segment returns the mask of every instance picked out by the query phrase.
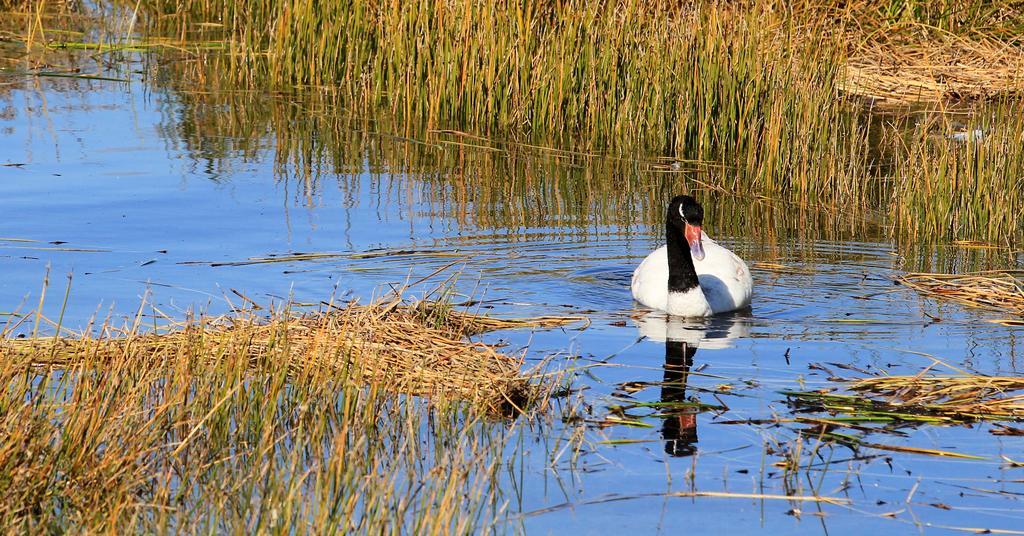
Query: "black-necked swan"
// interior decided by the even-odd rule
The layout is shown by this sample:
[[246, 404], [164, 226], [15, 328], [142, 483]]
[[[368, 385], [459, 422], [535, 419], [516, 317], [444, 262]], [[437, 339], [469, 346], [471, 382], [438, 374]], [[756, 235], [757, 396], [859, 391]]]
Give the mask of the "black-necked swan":
[[746, 307], [751, 303], [752, 279], [746, 263], [732, 252], [713, 241], [702, 230], [703, 208], [692, 196], [680, 195], [670, 201], [666, 215], [666, 245], [649, 254], [634, 271], [631, 284], [633, 297], [643, 305], [682, 317], [705, 317]]

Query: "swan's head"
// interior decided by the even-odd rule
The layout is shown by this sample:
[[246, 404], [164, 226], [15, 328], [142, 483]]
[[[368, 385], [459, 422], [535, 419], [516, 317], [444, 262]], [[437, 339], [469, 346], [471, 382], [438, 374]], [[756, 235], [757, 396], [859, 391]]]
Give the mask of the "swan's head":
[[669, 205], [667, 213], [667, 223], [673, 228], [682, 233], [689, 245], [693, 260], [702, 261], [705, 255], [701, 240], [703, 216], [703, 210], [701, 206], [691, 195], [681, 195], [673, 198]]

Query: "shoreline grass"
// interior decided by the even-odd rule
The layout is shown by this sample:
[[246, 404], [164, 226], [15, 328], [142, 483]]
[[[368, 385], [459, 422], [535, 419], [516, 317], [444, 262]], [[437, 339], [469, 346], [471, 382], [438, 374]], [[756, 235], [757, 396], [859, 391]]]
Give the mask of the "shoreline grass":
[[[27, 339], [14, 337], [10, 320], [0, 344], [0, 527], [20, 531], [153, 532], [397, 532], [462, 533], [499, 530], [508, 520], [509, 502], [498, 485], [519, 427], [532, 426], [552, 391], [523, 375], [518, 361], [482, 344], [459, 340], [462, 333], [527, 324], [448, 314], [445, 309], [415, 310], [392, 301], [298, 316], [285, 309], [259, 322], [247, 315], [194, 321], [144, 333], [143, 308], [125, 330], [106, 322], [90, 331], [101, 335], [71, 340], [49, 336]], [[515, 405], [527, 415], [495, 422], [514, 394], [522, 395]]]
[[[554, 7], [541, 3], [516, 6], [502, 2], [397, 4], [357, 2], [336, 12], [313, 12], [311, 5], [253, 0], [254, 19], [239, 19], [239, 5], [207, 1], [186, 5], [170, 0], [145, 3], [143, 11], [167, 17], [148, 20], [150, 32], [171, 34], [164, 24], [212, 19], [230, 29], [232, 53], [200, 69], [207, 81], [217, 72], [235, 73], [217, 84], [232, 87], [284, 87], [317, 94], [336, 115], [380, 118], [385, 132], [412, 140], [400, 153], [435, 151], [434, 144], [470, 144], [509, 152], [509, 144], [581, 153], [634, 157], [698, 172], [680, 177], [729, 195], [746, 195], [879, 223], [899, 240], [975, 239], [1017, 242], [1024, 232], [1018, 213], [1024, 206], [1020, 168], [1024, 168], [1019, 98], [1024, 81], [1007, 62], [1024, 56], [1011, 30], [1024, 28], [1024, 10], [1002, 2], [947, 5], [935, 0], [911, 2], [885, 9], [866, 2], [849, 3], [843, 11], [829, 4], [809, 2], [786, 8], [770, 1], [731, 3], [612, 2]], [[938, 113], [919, 127], [875, 122], [873, 114], [887, 105], [877, 98], [866, 104], [849, 80], [869, 67], [911, 89], [923, 79], [884, 67], [886, 61], [903, 62], [919, 71], [937, 72], [934, 93], [900, 88], [889, 101], [903, 107], [912, 100], [938, 103]], [[961, 140], [943, 111], [954, 102], [969, 102], [967, 132], [982, 131], [980, 139]], [[985, 91], [974, 91], [947, 71], [970, 72], [964, 65], [998, 63], [1006, 77], [997, 83], [979, 71], [971, 82]], [[613, 171], [657, 183], [655, 166], [639, 163]], [[460, 132], [461, 139], [446, 138], [444, 132]], [[293, 164], [308, 163], [308, 152]], [[954, 43], [966, 50], [957, 56]]]

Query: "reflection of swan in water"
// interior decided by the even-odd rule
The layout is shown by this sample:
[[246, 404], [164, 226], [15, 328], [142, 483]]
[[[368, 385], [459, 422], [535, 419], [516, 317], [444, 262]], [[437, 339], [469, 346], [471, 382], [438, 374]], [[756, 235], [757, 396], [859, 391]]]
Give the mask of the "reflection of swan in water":
[[696, 452], [697, 430], [696, 408], [686, 406], [686, 390], [689, 371], [698, 348], [709, 349], [722, 349], [732, 347], [737, 339], [749, 335], [749, 326], [742, 319], [734, 317], [720, 317], [697, 321], [680, 319], [658, 312], [650, 312], [635, 320], [640, 334], [652, 340], [665, 342], [665, 363], [661, 394], [664, 422], [662, 429], [666, 453], [672, 456], [688, 456]]
[[665, 357], [664, 378], [661, 390], [661, 401], [664, 405], [663, 415], [665, 420], [662, 429], [662, 435], [665, 441], [665, 452], [671, 456], [690, 456], [696, 452], [697, 432], [696, 408], [683, 406], [679, 403], [686, 403], [686, 387], [689, 371], [697, 348], [681, 341], [665, 341]]
[[712, 349], [723, 349], [733, 347], [736, 339], [748, 337], [750, 333], [750, 327], [744, 318], [736, 316], [721, 316], [702, 319], [688, 319], [672, 316], [660, 311], [650, 311], [634, 319], [640, 335], [657, 342], [675, 341], [684, 342], [695, 348]]

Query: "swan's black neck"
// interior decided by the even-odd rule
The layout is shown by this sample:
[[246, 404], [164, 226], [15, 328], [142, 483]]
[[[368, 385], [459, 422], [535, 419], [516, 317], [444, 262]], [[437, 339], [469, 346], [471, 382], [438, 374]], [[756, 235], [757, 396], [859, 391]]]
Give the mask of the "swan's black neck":
[[666, 222], [666, 234], [668, 265], [668, 292], [683, 292], [688, 291], [699, 286], [699, 281], [697, 276], [688, 244], [685, 239], [683, 230], [674, 228], [671, 222]]

